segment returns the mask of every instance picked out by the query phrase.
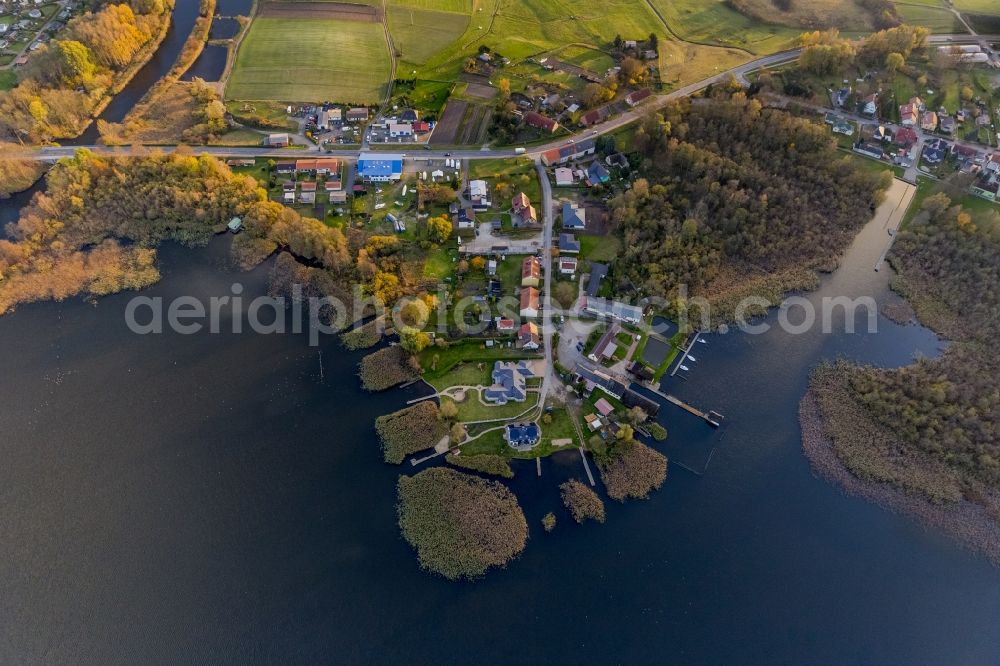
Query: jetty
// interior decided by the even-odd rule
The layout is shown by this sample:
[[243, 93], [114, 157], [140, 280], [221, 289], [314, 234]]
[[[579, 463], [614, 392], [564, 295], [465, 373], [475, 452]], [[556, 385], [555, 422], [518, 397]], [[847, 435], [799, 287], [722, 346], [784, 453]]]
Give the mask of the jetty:
[[684, 361], [688, 358], [691, 350], [696, 342], [698, 342], [700, 335], [700, 331], [696, 331], [695, 335], [683, 353], [672, 371], [671, 370], [670, 377], [674, 376], [679, 369], [688, 369], [683, 366]]
[[705, 412], [693, 406], [688, 404], [676, 397], [662, 392], [656, 388], [645, 384], [646, 389], [658, 395], [671, 403], [704, 420], [712, 426], [717, 428], [721, 426], [721, 422], [725, 417], [716, 411], [712, 410]]

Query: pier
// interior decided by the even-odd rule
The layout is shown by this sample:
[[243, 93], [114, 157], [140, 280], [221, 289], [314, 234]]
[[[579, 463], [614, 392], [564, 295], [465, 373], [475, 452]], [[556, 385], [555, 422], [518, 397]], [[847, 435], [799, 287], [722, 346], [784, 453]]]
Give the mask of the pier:
[[681, 367], [688, 356], [695, 343], [697, 343], [700, 335], [700, 331], [696, 331], [694, 338], [691, 341], [688, 346], [683, 352], [682, 356], [678, 360], [673, 370], [671, 371], [670, 376], [674, 376]]
[[704, 412], [693, 406], [686, 403], [672, 395], [664, 393], [655, 388], [648, 385], [643, 385], [646, 389], [656, 394], [671, 403], [704, 420], [712, 426], [717, 428], [721, 426], [721, 422], [725, 417], [716, 411], [712, 410]]

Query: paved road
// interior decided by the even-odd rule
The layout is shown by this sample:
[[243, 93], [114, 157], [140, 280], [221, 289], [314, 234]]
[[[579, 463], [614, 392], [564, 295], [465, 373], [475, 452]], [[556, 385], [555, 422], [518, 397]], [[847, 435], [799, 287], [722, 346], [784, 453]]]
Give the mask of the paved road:
[[548, 252], [552, 245], [552, 236], [554, 220], [551, 185], [544, 167], [539, 159], [536, 159], [536, 167], [541, 185], [543, 217], [543, 246], [545, 254], [543, 262], [544, 278], [544, 292], [542, 296], [542, 331], [546, 365], [541, 387], [539, 403], [544, 410], [545, 400], [553, 383], [553, 369], [554, 353], [552, 341], [553, 334], [551, 289], [552, 281], [552, 258]]
[[[756, 59], [716, 75], [653, 98], [635, 109], [591, 127], [587, 136], [595, 136], [610, 133], [640, 118], [651, 110], [661, 107], [675, 100], [689, 96], [713, 84], [722, 82], [734, 77], [742, 83], [746, 83], [748, 74], [759, 69], [773, 66], [794, 60], [800, 55], [800, 49], [794, 49]], [[129, 147], [81, 146], [41, 147], [8, 154], [8, 158], [33, 159], [53, 161], [70, 156], [79, 148], [86, 148], [98, 153], [106, 154], [131, 155], [137, 150]], [[208, 146], [193, 148], [197, 152], [223, 157], [250, 157], [263, 156], [275, 158], [290, 158], [301, 157], [307, 151], [288, 149], [267, 149], [260, 147], [228, 147]], [[513, 148], [503, 149], [474, 149], [449, 151], [449, 156], [464, 159], [491, 159], [517, 156]], [[966, 34], [952, 35], [934, 35], [929, 38], [930, 45], [938, 45], [1000, 41], [1000, 36], [974, 36]], [[547, 151], [565, 144], [568, 140], [564, 137], [542, 145], [533, 146], [527, 149], [525, 156], [535, 158]], [[345, 158], [356, 158], [361, 151], [356, 149], [330, 151], [329, 156]], [[409, 157], [430, 156], [434, 151], [400, 149]], [[175, 148], [164, 145], [163, 150], [169, 152]]]

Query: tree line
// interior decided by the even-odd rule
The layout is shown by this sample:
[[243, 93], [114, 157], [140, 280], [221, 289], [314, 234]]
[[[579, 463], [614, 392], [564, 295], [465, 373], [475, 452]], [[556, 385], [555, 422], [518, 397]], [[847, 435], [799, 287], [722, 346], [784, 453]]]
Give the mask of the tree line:
[[619, 283], [629, 283], [644, 294], [674, 299], [685, 284], [693, 295], [711, 293], [713, 282], [734, 270], [742, 274], [773, 273], [799, 266], [827, 266], [839, 256], [881, 200], [890, 176], [870, 173], [839, 154], [825, 127], [747, 99], [743, 93], [720, 93], [711, 103], [683, 101], [645, 118], [634, 139], [642, 158], [639, 177], [630, 189], [612, 200], [612, 220], [624, 237], [625, 250], [614, 266]]
[[79, 135], [102, 99], [112, 94], [122, 74], [128, 69], [140, 52], [160, 34], [169, 20], [173, 0], [132, 0], [128, 3], [105, 5], [96, 11], [85, 13], [71, 19], [58, 38], [40, 47], [19, 72], [19, 83], [12, 90], [0, 91], [0, 136], [12, 141], [39, 142]]

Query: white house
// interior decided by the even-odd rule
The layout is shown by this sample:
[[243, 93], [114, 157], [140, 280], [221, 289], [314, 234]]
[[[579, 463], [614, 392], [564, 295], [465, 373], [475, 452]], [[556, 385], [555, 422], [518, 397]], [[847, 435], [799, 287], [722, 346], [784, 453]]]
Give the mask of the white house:
[[469, 185], [469, 191], [470, 199], [474, 208], [478, 210], [485, 210], [489, 208], [491, 204], [489, 197], [489, 189], [486, 180], [472, 180]]
[[413, 137], [413, 129], [411, 123], [389, 123], [389, 131], [390, 137], [397, 138]]

